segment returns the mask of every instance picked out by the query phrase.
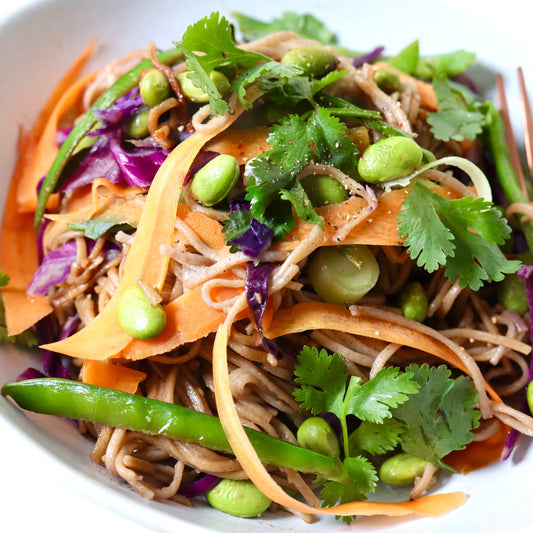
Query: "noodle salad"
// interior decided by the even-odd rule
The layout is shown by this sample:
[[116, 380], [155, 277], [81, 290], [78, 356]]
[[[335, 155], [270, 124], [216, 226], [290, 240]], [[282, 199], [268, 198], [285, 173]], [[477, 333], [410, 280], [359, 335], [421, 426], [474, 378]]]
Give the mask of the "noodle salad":
[[[156, 50], [154, 43], [87, 75], [82, 72], [96, 45], [92, 43], [65, 73], [31, 129], [20, 132], [19, 158], [8, 195], [1, 231], [0, 270], [4, 341], [40, 348], [41, 368], [28, 368], [16, 382], [3, 384], [2, 391], [24, 409], [78, 420], [79, 431], [93, 438], [92, 459], [147, 498], [194, 506], [206, 501], [224, 513], [247, 518], [269, 513], [294, 513], [309, 523], [315, 515], [331, 515], [350, 523], [359, 515], [441, 515], [465, 503], [466, 493], [432, 492], [441, 473], [468, 473], [511, 455], [518, 434], [533, 435], [526, 394], [532, 373], [530, 367], [531, 225], [529, 200], [510, 165], [501, 117], [494, 103], [481, 97], [465, 73], [475, 61], [474, 54], [463, 50], [432, 56], [422, 55], [418, 40], [391, 56], [381, 45], [363, 54], [340, 47], [335, 36], [314, 16], [286, 13], [268, 23], [235, 13], [232, 22], [214, 12], [190, 26], [169, 51]], [[384, 486], [398, 487], [394, 502], [379, 495]]]

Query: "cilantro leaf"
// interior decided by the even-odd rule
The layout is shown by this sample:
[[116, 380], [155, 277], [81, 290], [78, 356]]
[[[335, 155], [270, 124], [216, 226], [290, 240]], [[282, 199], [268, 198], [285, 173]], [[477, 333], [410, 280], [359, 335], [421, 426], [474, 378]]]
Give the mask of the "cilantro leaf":
[[325, 44], [337, 44], [337, 36], [331, 31], [318, 19], [310, 14], [301, 14], [287, 11], [283, 13], [278, 17], [269, 22], [264, 22], [237, 12], [232, 13], [232, 16], [236, 21], [240, 31], [246, 40], [254, 40], [268, 34], [286, 30], [290, 30], [294, 31], [303, 37], [319, 41]]
[[402, 422], [394, 418], [388, 418], [379, 423], [364, 421], [349, 435], [349, 444], [350, 454], [354, 456], [363, 452], [373, 455], [380, 455], [394, 450], [400, 442], [405, 426]]
[[400, 237], [404, 238], [409, 254], [413, 259], [417, 258], [417, 264], [431, 273], [441, 266], [446, 266], [445, 274], [452, 283], [458, 278], [461, 287], [469, 286], [474, 290], [478, 290], [484, 282], [501, 281], [507, 273], [515, 273], [520, 266], [520, 262], [507, 259], [497, 245], [504, 243], [510, 234], [510, 229], [506, 221], [492, 204], [480, 198], [476, 199], [469, 197], [452, 200], [442, 197], [418, 182], [405, 200], [398, 218], [399, 225], [398, 230]]
[[410, 397], [408, 401], [393, 410], [393, 416], [406, 424], [401, 439], [401, 446], [404, 451], [432, 462], [443, 469], [454, 470], [441, 461], [451, 451], [463, 449], [474, 437], [472, 430], [479, 426], [480, 414], [477, 408], [477, 393], [470, 379], [464, 376], [452, 379], [450, 370], [444, 365], [437, 367], [431, 367], [427, 364], [420, 365], [412, 364], [406, 370], [413, 373], [413, 379], [421, 386], [418, 394]]
[[315, 415], [328, 412], [335, 414], [340, 420], [344, 438], [345, 455], [350, 456], [347, 422], [347, 416], [354, 415], [359, 419], [379, 423], [392, 416], [391, 409], [406, 401], [410, 394], [417, 393], [418, 385], [412, 381], [410, 373], [400, 373], [399, 369], [394, 367], [382, 369], [370, 380], [364, 383], [361, 378], [349, 375], [341, 355], [335, 353], [330, 356], [324, 348], [319, 352], [317, 348], [304, 346], [300, 354], [294, 372], [296, 382], [300, 384], [293, 394], [302, 407]]
[[[375, 468], [369, 460], [362, 456], [346, 458], [343, 462], [351, 481], [347, 484], [331, 481], [325, 482], [322, 487], [320, 494], [324, 506], [329, 507], [339, 504], [368, 499], [366, 498], [368, 493], [374, 492], [378, 478]], [[346, 516], [342, 518], [345, 523], [349, 524], [356, 517], [350, 516]]]
[[180, 42], [175, 42], [176, 48], [185, 55], [190, 79], [194, 85], [200, 88], [209, 95], [211, 110], [217, 114], [221, 114], [228, 110], [228, 105], [223, 99], [216, 86], [209, 76], [212, 71], [220, 67], [231, 65], [238, 67], [249, 68], [261, 62], [270, 61], [270, 58], [254, 52], [243, 50], [235, 45], [232, 27], [228, 20], [217, 12], [213, 12], [208, 16], [201, 19], [186, 29]]
[[298, 217], [312, 224], [317, 224], [323, 228], [323, 221], [314, 209], [308, 196], [299, 180], [295, 180], [293, 187], [289, 190], [285, 189], [280, 191], [280, 195], [282, 199], [287, 200], [292, 204]]
[[429, 113], [427, 122], [432, 126], [431, 130], [436, 139], [447, 141], [452, 140], [461, 141], [465, 139], [473, 140], [480, 134], [487, 123], [487, 105], [479, 102], [471, 92], [457, 84], [453, 84], [444, 76], [439, 76], [433, 79], [433, 86], [437, 99], [439, 108], [437, 112]]
[[95, 240], [110, 231], [117, 232], [121, 230], [126, 231], [132, 230], [134, 228], [130, 224], [124, 223], [118, 223], [114, 221], [110, 221], [94, 219], [92, 219], [85, 221], [81, 221], [69, 224], [67, 228], [77, 231], [84, 231], [86, 237]]

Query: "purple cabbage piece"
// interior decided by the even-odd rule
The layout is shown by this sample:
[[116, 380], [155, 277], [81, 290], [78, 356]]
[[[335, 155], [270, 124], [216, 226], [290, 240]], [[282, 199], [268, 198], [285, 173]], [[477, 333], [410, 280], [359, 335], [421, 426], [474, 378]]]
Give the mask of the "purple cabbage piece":
[[[237, 247], [249, 257], [252, 259], [257, 260], [263, 251], [269, 247], [272, 241], [273, 235], [273, 231], [265, 225], [252, 217], [250, 228], [237, 237], [230, 241], [233, 245]], [[244, 197], [244, 195], [240, 195], [230, 200], [230, 213], [240, 210], [243, 211], [250, 211], [250, 203]]]
[[[533, 314], [533, 265], [525, 265], [518, 271], [518, 275], [524, 279], [525, 283], [525, 290], [531, 317]], [[516, 429], [511, 429], [508, 435], [499, 460], [506, 460], [510, 456], [520, 434]], [[523, 395], [520, 407], [520, 411], [527, 414], [529, 411], [526, 394]], [[533, 357], [531, 353], [528, 374], [528, 384], [533, 380]], [[531, 341], [533, 344], [533, 328], [530, 328]]]
[[216, 157], [221, 154], [217, 152], [206, 150], [201, 150], [195, 158], [186, 175], [184, 179], [184, 185], [188, 184], [195, 174], [204, 166], [210, 161]]
[[47, 376], [42, 372], [34, 368], [30, 367], [25, 370], [17, 377], [17, 381], [22, 381], [32, 379], [39, 379]]
[[245, 286], [245, 291], [248, 305], [251, 311], [262, 341], [263, 347], [270, 353], [279, 358], [286, 357], [294, 359], [293, 355], [276, 341], [266, 338], [263, 333], [262, 321], [268, 302], [269, 279], [273, 268], [273, 264], [264, 262], [256, 263], [249, 261], [247, 264]]
[[78, 167], [61, 188], [61, 192], [69, 192], [79, 187], [92, 183], [96, 178], [104, 177], [112, 183], [124, 182], [131, 186], [149, 187], [157, 171], [168, 155], [170, 150], [163, 149], [155, 143], [145, 143], [141, 145], [131, 144], [131, 149], [126, 149], [122, 143], [122, 130], [126, 121], [144, 105], [142, 99], [138, 94], [138, 87], [116, 101], [116, 103], [105, 110], [95, 109], [95, 116], [102, 126], [88, 135], [98, 138]]
[[261, 254], [265, 249], [269, 248], [273, 237], [273, 231], [265, 225], [261, 223], [254, 218], [252, 218], [250, 228], [237, 237], [229, 241], [252, 259], [257, 260]]
[[50, 252], [44, 257], [31, 282], [26, 291], [30, 295], [42, 295], [46, 294], [50, 287], [64, 281], [67, 277], [70, 271], [72, 264], [76, 257], [77, 246], [75, 240], [69, 240], [57, 249]]
[[384, 46], [379, 46], [374, 49], [368, 53], [361, 56], [355, 57], [353, 60], [353, 66], [356, 68], [361, 67], [363, 64], [372, 62], [379, 58], [379, 57], [383, 52], [385, 48]]
[[184, 496], [191, 498], [203, 495], [207, 492], [213, 488], [220, 482], [220, 478], [211, 474], [208, 474], [190, 484], [179, 487], [178, 493]]

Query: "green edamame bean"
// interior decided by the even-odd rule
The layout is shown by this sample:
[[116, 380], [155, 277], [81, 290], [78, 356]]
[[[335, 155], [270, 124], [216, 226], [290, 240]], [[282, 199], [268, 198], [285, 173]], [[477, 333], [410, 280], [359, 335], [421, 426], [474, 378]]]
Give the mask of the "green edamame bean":
[[528, 303], [525, 291], [525, 280], [514, 273], [512, 274], [508, 274], [499, 285], [498, 290], [498, 299], [501, 304], [509, 310], [514, 311], [520, 315], [524, 315], [529, 309]]
[[338, 180], [326, 175], [309, 175], [299, 181], [307, 194], [313, 205], [318, 207], [342, 202], [346, 199], [347, 193], [346, 189]]
[[399, 136], [395, 136], [382, 139], [371, 145], [366, 149], [361, 158], [358, 165], [358, 170], [361, 178], [370, 183], [379, 183], [408, 176], [419, 166], [422, 161], [423, 153], [419, 145], [413, 140], [407, 137]]
[[298, 429], [297, 434], [298, 443], [305, 448], [333, 457], [338, 457], [340, 453], [339, 443], [337, 437], [328, 422], [319, 417], [310, 417], [303, 422]]
[[148, 136], [149, 132], [148, 123], [149, 113], [149, 109], [143, 109], [133, 115], [126, 125], [125, 132], [126, 137], [136, 139], [141, 139]]
[[533, 412], [533, 381], [531, 381], [528, 385], [527, 389], [527, 393], [526, 396], [529, 409], [532, 414]]
[[375, 286], [379, 276], [379, 266], [374, 256], [368, 247], [363, 245], [356, 245], [352, 246], [329, 246], [319, 248], [311, 257], [308, 263], [307, 272], [312, 285], [317, 294], [321, 296], [326, 301], [343, 305], [356, 303]]
[[333, 52], [325, 48], [318, 46], [310, 47], [298, 47], [290, 50], [284, 53], [281, 59], [281, 63], [292, 66], [302, 67], [304, 75], [312, 77], [321, 77], [330, 71], [334, 70], [338, 63], [338, 59]]
[[245, 518], [250, 518], [258, 516], [268, 509], [272, 501], [266, 496], [249, 480], [238, 480], [222, 479], [215, 487], [206, 493], [206, 497], [211, 506], [221, 511], [234, 516]]
[[372, 78], [379, 88], [388, 94], [398, 91], [401, 87], [401, 83], [399, 78], [397, 74], [393, 71], [388, 69], [381, 69], [376, 72]]
[[425, 320], [428, 307], [428, 301], [427, 296], [423, 287], [420, 282], [411, 282], [405, 286], [400, 295], [400, 304], [402, 312], [405, 317], [422, 323]]
[[403, 486], [414, 482], [415, 478], [421, 476], [428, 461], [406, 453], [400, 453], [387, 459], [381, 466], [379, 472], [379, 476], [382, 481], [387, 484], [397, 486]]
[[[200, 88], [195, 86], [193, 82], [190, 78], [187, 72], [182, 72], [178, 74], [177, 78], [184, 96], [191, 101], [195, 103], [201, 103], [201, 104], [209, 102], [209, 95]], [[227, 77], [221, 72], [213, 70], [210, 74], [210, 78], [216, 87], [221, 96], [223, 96], [229, 92], [231, 85]]]
[[240, 170], [239, 164], [235, 157], [225, 154], [221, 154], [210, 161], [199, 170], [194, 176], [191, 182], [190, 187], [191, 193], [194, 199], [205, 206], [212, 206], [222, 201], [228, 194], [238, 181]]
[[169, 82], [165, 74], [162, 72], [154, 68], [147, 71], [139, 82], [140, 93], [143, 101], [148, 106], [153, 107], [161, 103], [171, 95], [171, 90]]
[[143, 339], [149, 339], [157, 336], [165, 329], [166, 323], [166, 313], [161, 305], [152, 305], [142, 288], [137, 285], [135, 285], [125, 290], [119, 301], [117, 310], [118, 316], [118, 320], [122, 328], [134, 338]]

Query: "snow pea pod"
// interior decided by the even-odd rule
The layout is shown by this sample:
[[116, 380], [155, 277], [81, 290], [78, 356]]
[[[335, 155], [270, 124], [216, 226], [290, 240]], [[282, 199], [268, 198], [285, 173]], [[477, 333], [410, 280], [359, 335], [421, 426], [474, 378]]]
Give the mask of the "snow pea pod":
[[[153, 435], [163, 435], [173, 439], [197, 443], [210, 449], [225, 453], [233, 453], [221, 424], [217, 417], [176, 405], [115, 390], [61, 378], [41, 378], [4, 384], [0, 392], [5, 396], [9, 396], [22, 408], [30, 411], [113, 426]], [[251, 429], [244, 428], [260, 458], [264, 463], [312, 474], [344, 483], [350, 480], [339, 459], [321, 454]]]
[[[47, 174], [39, 193], [37, 205], [34, 217], [34, 224], [38, 225], [43, 215], [50, 196], [54, 191], [63, 170], [78, 145], [95, 125], [96, 121], [94, 110], [98, 109], [105, 110], [115, 103], [117, 99], [123, 96], [137, 85], [140, 79], [140, 73], [153, 65], [151, 59], [146, 59], [123, 75], [107, 90], [100, 96], [77, 123], [61, 146], [58, 153]], [[157, 60], [166, 65], [173, 65], [183, 59], [183, 54], [174, 49], [159, 53]]]

